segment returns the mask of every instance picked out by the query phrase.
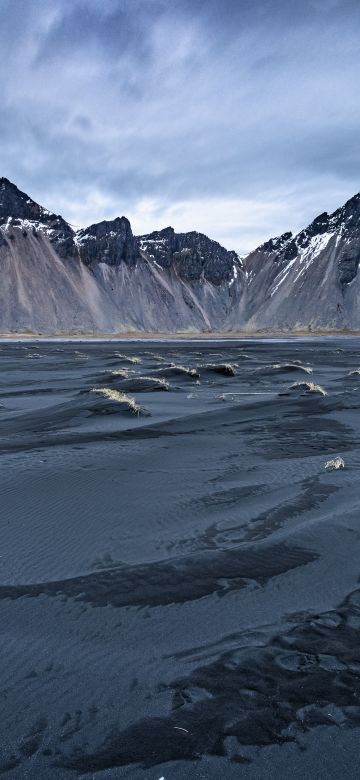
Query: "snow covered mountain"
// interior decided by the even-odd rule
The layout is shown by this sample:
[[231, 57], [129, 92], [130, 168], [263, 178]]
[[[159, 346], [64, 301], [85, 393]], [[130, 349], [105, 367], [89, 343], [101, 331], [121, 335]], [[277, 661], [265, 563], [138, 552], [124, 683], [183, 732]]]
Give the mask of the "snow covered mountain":
[[180, 256], [175, 250], [166, 263], [155, 262], [154, 255], [143, 250], [143, 241], [133, 236], [129, 221], [124, 217], [102, 222], [76, 232], [59, 216], [52, 213], [37, 204], [4, 177], [0, 181], [0, 332], [75, 333], [106, 333], [139, 331], [207, 331], [224, 327], [241, 308], [245, 283], [245, 272], [235, 253], [229, 252], [206, 237], [196, 233], [182, 234]]
[[360, 257], [360, 194], [356, 194], [343, 206], [330, 215], [325, 212], [316, 218], [310, 225], [295, 236], [287, 233], [262, 245], [246, 258], [247, 277], [245, 314], [246, 326], [249, 330], [276, 328], [284, 330], [309, 329], [341, 330], [345, 329], [360, 330], [360, 279], [358, 272]]
[[288, 233], [267, 242], [243, 259], [201, 233], [177, 233], [170, 227], [139, 237], [133, 235], [129, 221], [124, 217], [98, 223], [76, 232], [59, 216], [38, 205], [6, 178], [0, 180], [0, 332], [30, 332], [48, 334], [95, 333], [100, 334], [142, 331], [159, 332], [313, 330], [360, 330], [358, 265], [360, 260], [360, 194], [354, 197], [332, 215], [321, 214], [311, 225], [296, 236]]

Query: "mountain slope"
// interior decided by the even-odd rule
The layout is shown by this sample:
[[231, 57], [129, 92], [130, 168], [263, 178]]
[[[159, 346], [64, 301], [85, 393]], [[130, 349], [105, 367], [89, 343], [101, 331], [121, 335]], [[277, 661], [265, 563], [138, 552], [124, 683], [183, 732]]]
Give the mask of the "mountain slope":
[[246, 258], [247, 279], [245, 313], [246, 327], [251, 330], [276, 328], [286, 330], [305, 329], [360, 329], [360, 313], [358, 305], [360, 290], [360, 277], [358, 273], [360, 258], [360, 193], [331, 215], [324, 213], [319, 216], [305, 229], [295, 236], [288, 233], [261, 246]]
[[[175, 253], [164, 268], [142, 248], [142, 242], [133, 236], [129, 221], [124, 217], [102, 222], [76, 232], [60, 217], [38, 205], [6, 179], [0, 179], [0, 328], [2, 332], [83, 333], [103, 333], [137, 331], [207, 331], [232, 327], [232, 320], [241, 310], [245, 280], [245, 273], [237, 256], [201, 234], [181, 234], [180, 258]], [[200, 247], [206, 244], [206, 260], [201, 268]]]
[[130, 223], [124, 216], [74, 232], [63, 218], [38, 205], [4, 177], [0, 182], [0, 332], [79, 333], [115, 333], [141, 331], [162, 332], [247, 331], [360, 330], [360, 275], [358, 271], [360, 259], [360, 194], [356, 195], [331, 215], [323, 213], [294, 237], [290, 232], [266, 242], [243, 260], [203, 234], [195, 232], [176, 233], [172, 227], [138, 237], [133, 235]]

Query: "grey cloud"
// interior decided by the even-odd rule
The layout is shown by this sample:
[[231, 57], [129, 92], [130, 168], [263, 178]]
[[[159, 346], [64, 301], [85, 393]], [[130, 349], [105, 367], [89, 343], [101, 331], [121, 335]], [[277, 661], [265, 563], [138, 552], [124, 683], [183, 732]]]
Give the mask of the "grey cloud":
[[[2, 98], [0, 117], [0, 172], [57, 211], [57, 203], [73, 214], [75, 200], [89, 199], [88, 220], [92, 220], [91, 195], [102, 197], [112, 217], [117, 206], [130, 215], [145, 198], [159, 201], [166, 210], [178, 202], [234, 199], [254, 201], [288, 201], [294, 210], [293, 223], [282, 226], [292, 228], [300, 217], [308, 221], [319, 211], [336, 206], [335, 197], [349, 197], [359, 189], [360, 164], [358, 146], [360, 111], [357, 95], [360, 72], [358, 32], [360, 4], [349, 0], [211, 0], [10, 0], [0, 0], [0, 83]], [[243, 246], [241, 219], [227, 228], [229, 240]], [[263, 238], [279, 227], [278, 220], [271, 230], [271, 211], [264, 221]]]

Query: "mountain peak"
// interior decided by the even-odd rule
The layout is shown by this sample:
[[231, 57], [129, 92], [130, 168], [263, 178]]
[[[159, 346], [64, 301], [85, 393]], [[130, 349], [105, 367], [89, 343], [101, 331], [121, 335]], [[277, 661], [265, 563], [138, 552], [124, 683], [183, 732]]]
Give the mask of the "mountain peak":
[[117, 266], [123, 261], [129, 266], [134, 266], [139, 256], [139, 251], [137, 242], [133, 235], [130, 222], [125, 216], [121, 216], [109, 221], [105, 220], [95, 223], [84, 229], [77, 231], [76, 236], [76, 241], [82, 261], [89, 266], [102, 262], [110, 266]]
[[360, 203], [360, 192], [359, 192], [346, 201], [345, 206], [345, 207], [351, 204], [352, 205], [356, 205]]
[[89, 236], [98, 237], [122, 230], [131, 230], [131, 226], [127, 217], [123, 216], [118, 216], [111, 220], [103, 220], [97, 223], [94, 223], [87, 227], [79, 230], [77, 232], [78, 241], [81, 242], [85, 236]]
[[293, 237], [292, 231], [289, 231], [284, 233], [279, 236], [273, 237], [269, 239], [257, 248], [252, 252], [250, 252], [248, 256], [254, 255], [254, 252], [265, 252], [268, 254], [273, 254], [280, 251]]
[[0, 187], [3, 189], [7, 187], [18, 189], [15, 184], [5, 177], [0, 177]]
[[230, 283], [235, 277], [235, 270], [243, 268], [236, 252], [227, 250], [217, 242], [202, 233], [195, 231], [176, 233], [173, 227], [169, 227], [144, 235], [138, 236], [139, 247], [151, 261], [161, 268], [166, 269], [173, 268], [181, 279], [192, 282], [208, 281], [215, 285], [220, 285], [225, 282]]
[[340, 224], [348, 222], [349, 220], [354, 223], [360, 221], [360, 193], [358, 193], [353, 196], [341, 207], [334, 212], [330, 217], [331, 223], [337, 226], [340, 226]]
[[39, 205], [29, 198], [27, 194], [18, 189], [18, 187], [5, 177], [0, 178], [0, 223], [4, 222], [11, 217], [17, 219], [39, 219], [43, 210]]
[[73, 231], [62, 217], [49, 211], [34, 201], [25, 193], [18, 189], [18, 187], [5, 177], [0, 177], [0, 225], [4, 226], [5, 230], [19, 228], [26, 231], [31, 230], [35, 235], [39, 233], [45, 235], [54, 246], [58, 255], [64, 257], [75, 256], [75, 245], [73, 239]]

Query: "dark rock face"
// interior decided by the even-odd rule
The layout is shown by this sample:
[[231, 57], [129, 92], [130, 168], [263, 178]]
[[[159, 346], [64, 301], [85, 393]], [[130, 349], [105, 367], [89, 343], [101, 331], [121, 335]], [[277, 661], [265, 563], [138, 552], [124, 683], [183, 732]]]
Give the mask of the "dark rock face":
[[177, 238], [174, 230], [171, 226], [159, 231], [155, 231], [147, 235], [137, 237], [140, 248], [151, 258], [157, 262], [164, 269], [171, 267], [173, 262], [173, 255], [178, 249]]
[[45, 213], [50, 214], [29, 198], [26, 194], [22, 192], [6, 178], [0, 178], [0, 224], [6, 223], [8, 218], [21, 219], [40, 221]]
[[339, 264], [339, 281], [341, 285], [346, 285], [351, 283], [355, 278], [357, 274], [360, 260], [360, 251], [358, 247], [355, 247], [352, 255], [350, 249], [348, 250], [348, 254], [344, 254], [340, 259]]
[[292, 233], [290, 231], [285, 233], [278, 237], [272, 238], [270, 239], [261, 246], [262, 251], [266, 252], [270, 254], [277, 253], [283, 249], [285, 245], [287, 245], [292, 237]]
[[62, 217], [54, 216], [54, 219], [49, 221], [49, 225], [48, 238], [53, 245], [56, 252], [61, 258], [71, 257], [75, 257], [77, 254], [74, 238], [74, 234], [72, 230]]
[[198, 232], [176, 233], [172, 227], [168, 227], [160, 231], [138, 237], [139, 245], [142, 251], [163, 268], [175, 268], [179, 276], [186, 281], [196, 281], [203, 278], [215, 285], [220, 285], [225, 282], [230, 282], [234, 277], [234, 268], [238, 270], [242, 269], [242, 264], [236, 252], [226, 250], [217, 242]]
[[97, 263], [102, 262], [110, 266], [116, 266], [123, 262], [130, 267], [134, 267], [138, 259], [140, 259], [140, 254], [137, 242], [132, 233], [130, 222], [126, 217], [123, 216], [111, 221], [103, 221], [77, 232], [76, 239], [81, 260], [87, 265], [91, 266]]
[[341, 243], [339, 261], [339, 279], [340, 285], [345, 286], [351, 283], [357, 275], [360, 259], [360, 193], [352, 198], [341, 208], [334, 212], [331, 218], [331, 224], [338, 230], [342, 240]]
[[11, 228], [21, 228], [25, 234], [27, 230], [31, 230], [35, 236], [38, 231], [45, 233], [59, 256], [63, 258], [76, 256], [76, 249], [74, 241], [74, 234], [71, 228], [62, 217], [50, 212], [39, 205], [22, 192], [6, 178], [0, 178], [0, 225], [7, 225]]

